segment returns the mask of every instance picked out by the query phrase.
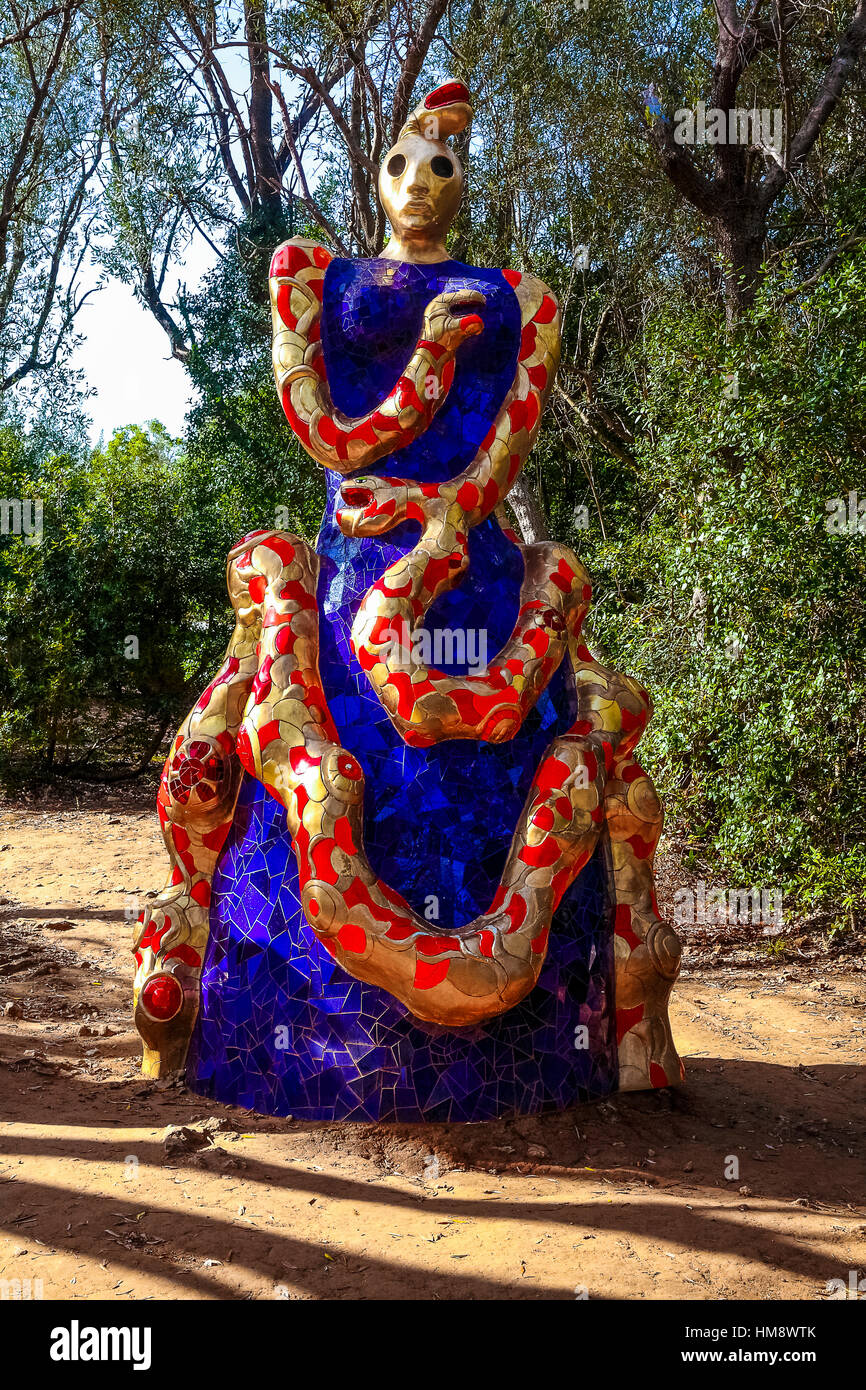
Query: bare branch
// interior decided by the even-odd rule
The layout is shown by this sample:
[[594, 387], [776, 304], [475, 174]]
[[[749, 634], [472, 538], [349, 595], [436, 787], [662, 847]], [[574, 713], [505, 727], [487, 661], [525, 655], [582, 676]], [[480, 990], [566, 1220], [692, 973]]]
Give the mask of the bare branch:
[[866, 236], [850, 233], [824, 257], [813, 273], [784, 295], [783, 302], [788, 302], [798, 297], [805, 291], [813, 287], [835, 263], [840, 256], [847, 254], [866, 243]]
[[[19, 25], [18, 29], [12, 33], [0, 38], [0, 49], [22, 42], [31, 33], [47, 20], [60, 14], [68, 7], [64, 4], [60, 4], [42, 12], [25, 24], [18, 21]], [[10, 8], [17, 20], [17, 15], [14, 4], [10, 3]]]
[[557, 381], [554, 387], [554, 392], [577, 416], [597, 441], [613, 456], [633, 466], [635, 462], [634, 457], [607, 427], [600, 424], [585, 407], [571, 397]]
[[323, 229], [331, 242], [341, 255], [347, 257], [349, 252], [336, 230], [311, 195], [303, 165], [298, 155], [292, 128], [293, 122], [279, 83], [270, 77], [269, 84], [272, 92], [277, 100], [283, 120], [284, 136], [301, 189], [304, 202], [313, 217]]
[[774, 202], [792, 174], [797, 171], [813, 148], [820, 134], [836, 107], [846, 84], [866, 46], [866, 0], [857, 0], [853, 17], [841, 37], [832, 60], [825, 72], [818, 90], [790, 146], [789, 167], [785, 168], [775, 165], [765, 178], [761, 190], [761, 204], [766, 210]]
[[396, 90], [392, 109], [391, 138], [393, 143], [409, 113], [412, 94], [422, 66], [436, 33], [438, 26], [448, 9], [450, 0], [430, 0], [424, 20], [417, 32], [408, 45]]

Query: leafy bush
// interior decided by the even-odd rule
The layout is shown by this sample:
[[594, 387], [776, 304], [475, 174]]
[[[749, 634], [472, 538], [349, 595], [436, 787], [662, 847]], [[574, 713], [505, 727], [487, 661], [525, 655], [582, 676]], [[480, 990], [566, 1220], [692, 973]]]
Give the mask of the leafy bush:
[[24, 776], [38, 764], [47, 773], [146, 760], [158, 745], [198, 663], [199, 633], [190, 626], [190, 608], [181, 583], [187, 526], [178, 483], [179, 462], [176, 446], [159, 425], [146, 432], [134, 427], [119, 432], [106, 448], [84, 458], [67, 453], [32, 457], [8, 428], [0, 437], [0, 488], [4, 496], [41, 500], [44, 530], [38, 544], [7, 534], [0, 544], [0, 704], [0, 754], [6, 767]]
[[853, 489], [866, 499], [866, 255], [859, 254], [805, 297], [792, 296], [783, 272], [769, 278], [751, 314], [730, 333], [719, 310], [675, 296], [648, 317], [643, 334], [606, 368], [605, 385], [627, 405], [635, 429], [634, 468], [606, 462], [619, 479], [603, 492], [618, 499], [607, 515], [606, 541], [593, 529], [572, 535], [597, 583], [592, 632], [614, 662], [646, 682], [656, 702], [655, 719], [641, 747], [674, 815], [704, 857], [734, 882], [784, 886], [802, 905], [835, 904], [838, 920], [852, 921], [866, 904], [866, 536], [858, 529], [834, 535], [827, 525]]

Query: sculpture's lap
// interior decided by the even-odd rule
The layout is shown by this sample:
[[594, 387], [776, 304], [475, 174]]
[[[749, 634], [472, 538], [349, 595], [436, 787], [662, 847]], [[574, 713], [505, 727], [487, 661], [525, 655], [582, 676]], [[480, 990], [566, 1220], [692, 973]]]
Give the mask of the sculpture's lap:
[[559, 1108], [611, 1094], [618, 1084], [614, 1015], [612, 938], [603, 864], [598, 853], [569, 890], [555, 917], [547, 960], [538, 985], [519, 1006], [479, 1027], [456, 1030], [419, 1022], [385, 991], [351, 978], [336, 964], [305, 923], [297, 899], [297, 872], [282, 810], [253, 779], [245, 779], [234, 827], [215, 878], [209, 947], [202, 976], [202, 1001], [187, 1065], [187, 1082], [198, 1094], [263, 1113], [318, 1120], [473, 1121]]

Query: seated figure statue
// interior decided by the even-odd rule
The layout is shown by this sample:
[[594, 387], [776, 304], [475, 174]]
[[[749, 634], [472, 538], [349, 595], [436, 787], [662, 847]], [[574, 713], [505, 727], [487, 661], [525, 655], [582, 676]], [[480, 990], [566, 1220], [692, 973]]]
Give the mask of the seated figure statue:
[[449, 258], [444, 239], [460, 202], [464, 173], [447, 140], [471, 118], [468, 91], [453, 81], [434, 91], [412, 115], [383, 161], [378, 188], [393, 234], [381, 257], [341, 260], [312, 240], [294, 237], [275, 252], [271, 265], [274, 371], [285, 415], [306, 451], [328, 470], [328, 505], [316, 545], [277, 530], [245, 536], [228, 555], [228, 588], [237, 621], [223, 666], [184, 722], [170, 749], [157, 804], [172, 868], [166, 888], [149, 898], [136, 930], [135, 1014], [148, 1076], [183, 1072], [192, 1091], [261, 1112], [309, 1119], [476, 1120], [559, 1108], [617, 1091], [675, 1085], [682, 1075], [666, 1012], [680, 960], [680, 942], [656, 911], [652, 864], [663, 818], [658, 796], [634, 754], [652, 707], [641, 685], [595, 660], [580, 635], [592, 593], [588, 575], [572, 550], [551, 542], [520, 544], [501, 507], [536, 438], [559, 357], [559, 308], [549, 288], [528, 273], [466, 266]]

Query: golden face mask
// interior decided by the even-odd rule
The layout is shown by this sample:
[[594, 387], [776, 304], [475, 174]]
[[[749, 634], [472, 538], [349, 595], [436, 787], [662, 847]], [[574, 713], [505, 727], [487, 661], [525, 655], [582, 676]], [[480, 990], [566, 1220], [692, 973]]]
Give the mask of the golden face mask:
[[459, 160], [444, 142], [413, 133], [401, 137], [388, 153], [380, 171], [378, 184], [381, 201], [395, 234], [408, 240], [417, 234], [445, 236], [460, 204], [464, 181], [463, 170]]

